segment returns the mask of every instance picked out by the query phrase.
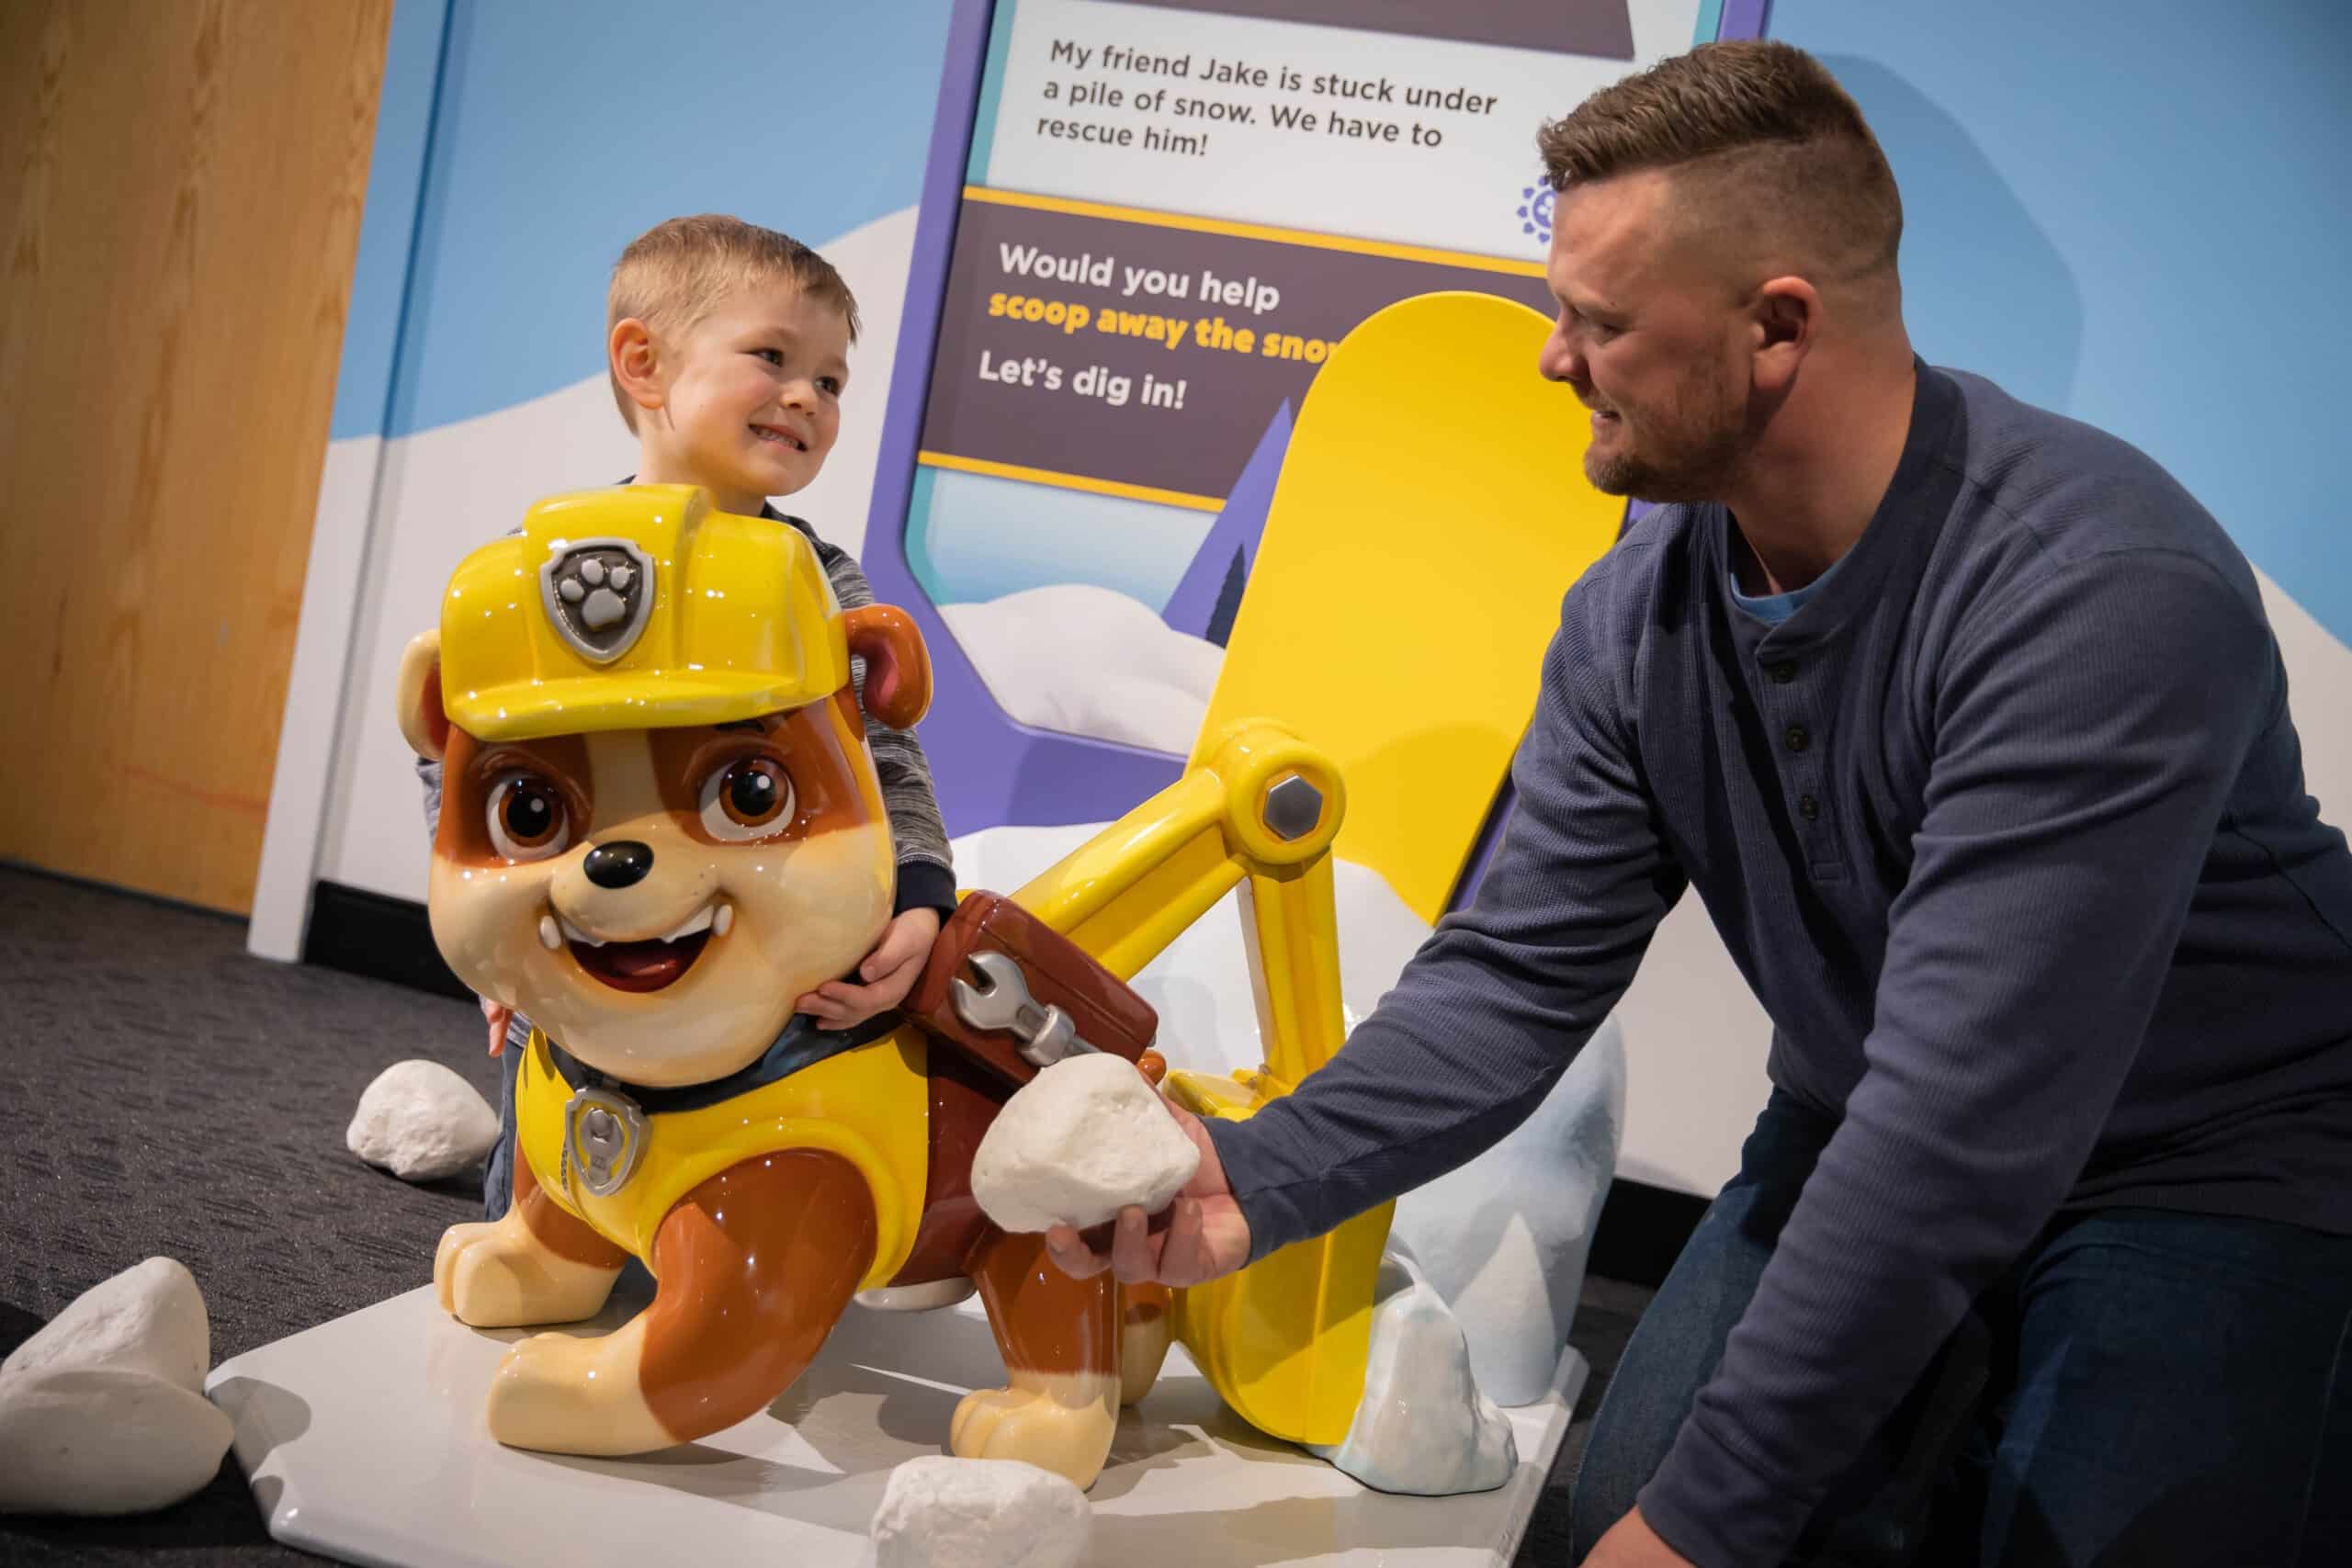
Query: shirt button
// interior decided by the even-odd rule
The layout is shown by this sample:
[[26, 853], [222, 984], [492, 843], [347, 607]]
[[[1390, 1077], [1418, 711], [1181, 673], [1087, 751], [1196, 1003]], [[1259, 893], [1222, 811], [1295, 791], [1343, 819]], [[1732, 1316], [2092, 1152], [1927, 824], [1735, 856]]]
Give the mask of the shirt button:
[[1792, 681], [1797, 671], [1793, 660], [1782, 660], [1774, 661], [1767, 667], [1767, 672], [1773, 683], [1787, 684]]
[[1809, 731], [1803, 725], [1792, 725], [1785, 730], [1784, 742], [1788, 750], [1793, 752], [1801, 752], [1806, 750], [1810, 742]]
[[1815, 798], [1809, 795], [1800, 795], [1796, 804], [1799, 815], [1806, 821], [1815, 820], [1819, 815], [1819, 805]]

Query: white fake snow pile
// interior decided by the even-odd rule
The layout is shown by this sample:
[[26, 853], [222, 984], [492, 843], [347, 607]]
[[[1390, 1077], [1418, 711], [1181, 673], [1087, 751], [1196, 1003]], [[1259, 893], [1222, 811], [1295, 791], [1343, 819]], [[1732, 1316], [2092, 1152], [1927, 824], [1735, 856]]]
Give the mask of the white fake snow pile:
[[1223, 663], [1224, 649], [1171, 628], [1148, 605], [1114, 590], [1080, 582], [1031, 588], [992, 601], [941, 606], [941, 615], [996, 700], [1013, 719], [1035, 728], [1125, 743], [1181, 756], [1191, 751]]

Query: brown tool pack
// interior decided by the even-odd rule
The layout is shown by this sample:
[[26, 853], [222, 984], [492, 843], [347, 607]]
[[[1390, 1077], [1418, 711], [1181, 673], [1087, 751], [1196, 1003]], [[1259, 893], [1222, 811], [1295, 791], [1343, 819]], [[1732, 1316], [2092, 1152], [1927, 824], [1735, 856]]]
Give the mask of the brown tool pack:
[[1031, 998], [1040, 1007], [1057, 1007], [1069, 1015], [1080, 1038], [1098, 1050], [1136, 1062], [1155, 1040], [1158, 1023], [1156, 1011], [1093, 958], [1008, 897], [977, 891], [965, 897], [943, 929], [919, 980], [903, 1005], [904, 1015], [962, 1050], [1016, 1088], [1026, 1083], [1040, 1070], [1020, 1053], [1020, 1040], [1008, 1029], [979, 1030], [966, 1023], [955, 1008], [950, 986], [956, 978], [974, 979], [969, 959], [977, 952], [1001, 953], [1018, 964]]

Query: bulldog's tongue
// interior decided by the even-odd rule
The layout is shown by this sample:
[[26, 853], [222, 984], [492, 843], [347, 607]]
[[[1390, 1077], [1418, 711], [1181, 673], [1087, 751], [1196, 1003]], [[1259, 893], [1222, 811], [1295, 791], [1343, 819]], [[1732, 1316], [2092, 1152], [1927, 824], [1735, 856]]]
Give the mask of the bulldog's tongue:
[[571, 948], [584, 970], [606, 985], [624, 991], [643, 992], [657, 990], [675, 981], [690, 966], [708, 939], [706, 931], [672, 942], [656, 940], [630, 942], [609, 942], [598, 947], [575, 942]]

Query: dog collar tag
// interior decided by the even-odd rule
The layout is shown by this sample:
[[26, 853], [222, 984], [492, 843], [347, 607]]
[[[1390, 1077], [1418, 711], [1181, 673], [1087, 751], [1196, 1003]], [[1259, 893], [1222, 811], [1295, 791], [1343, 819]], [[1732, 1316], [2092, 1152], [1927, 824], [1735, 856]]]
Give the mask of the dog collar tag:
[[613, 1090], [590, 1088], [577, 1091], [566, 1106], [565, 1161], [578, 1173], [580, 1185], [594, 1197], [610, 1197], [627, 1183], [639, 1162], [648, 1133], [648, 1122], [639, 1105]]

